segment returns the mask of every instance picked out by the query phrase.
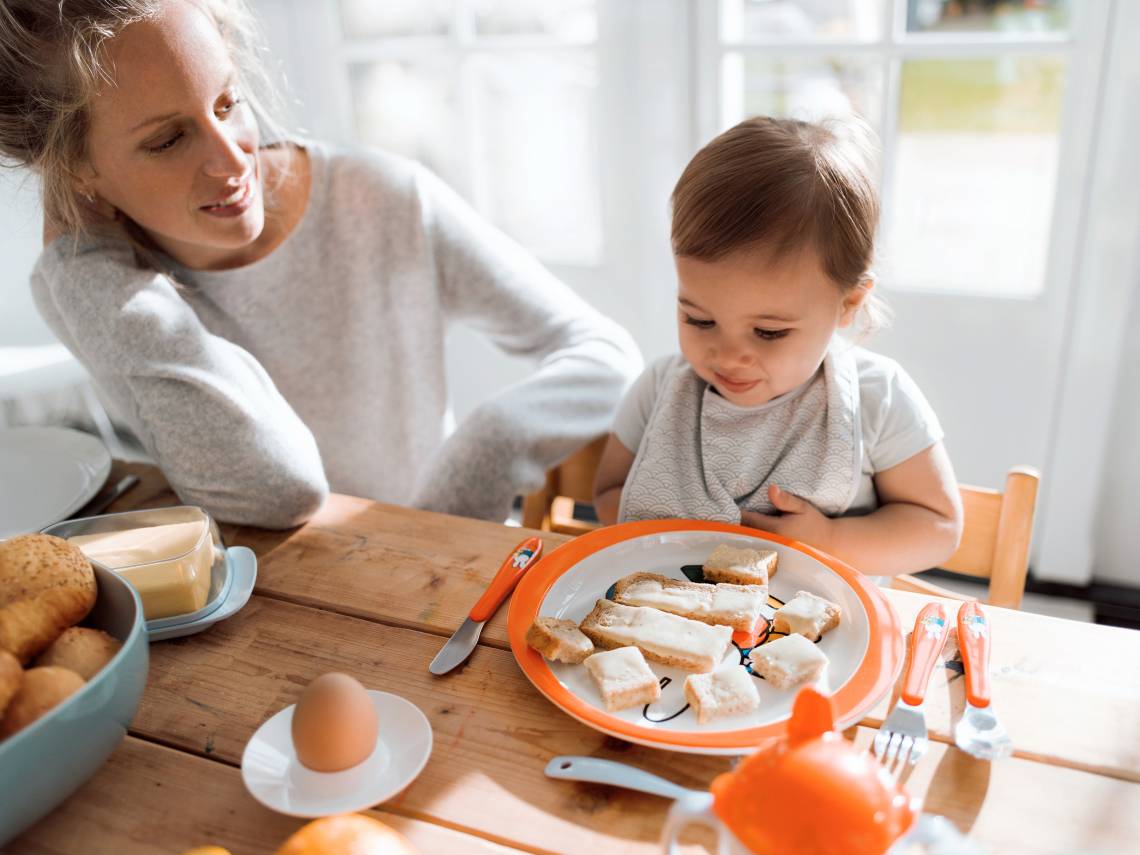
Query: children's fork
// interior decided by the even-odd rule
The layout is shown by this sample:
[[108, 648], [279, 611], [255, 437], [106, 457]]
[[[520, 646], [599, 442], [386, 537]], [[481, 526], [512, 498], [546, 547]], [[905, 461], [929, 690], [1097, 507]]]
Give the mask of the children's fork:
[[931, 675], [945, 643], [949, 630], [945, 610], [939, 602], [927, 604], [918, 614], [910, 642], [910, 659], [899, 700], [877, 733], [873, 745], [874, 754], [888, 766], [897, 759], [915, 765], [927, 749], [928, 743], [924, 712], [924, 698]]

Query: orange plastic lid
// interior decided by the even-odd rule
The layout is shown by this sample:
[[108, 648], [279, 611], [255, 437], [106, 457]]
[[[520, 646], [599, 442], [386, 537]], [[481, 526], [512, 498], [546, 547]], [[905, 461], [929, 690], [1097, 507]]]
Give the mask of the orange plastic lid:
[[713, 783], [714, 811], [748, 849], [756, 853], [796, 853], [800, 855], [882, 855], [912, 825], [920, 810], [919, 802], [910, 798], [876, 759], [848, 743], [834, 728], [830, 699], [811, 688], [806, 688], [797, 696], [786, 739], [778, 740], [743, 760], [735, 770], [721, 775]]

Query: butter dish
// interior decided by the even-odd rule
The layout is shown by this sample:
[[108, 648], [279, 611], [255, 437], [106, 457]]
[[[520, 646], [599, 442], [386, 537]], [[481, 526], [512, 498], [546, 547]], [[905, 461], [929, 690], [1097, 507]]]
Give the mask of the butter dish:
[[134, 587], [142, 600], [148, 638], [153, 641], [193, 634], [233, 614], [248, 602], [256, 580], [257, 566], [255, 553], [243, 547], [224, 547], [218, 527], [207, 512], [195, 506], [180, 506], [127, 512], [64, 521], [44, 529], [44, 533], [64, 538], [78, 545], [91, 560], [114, 571]]

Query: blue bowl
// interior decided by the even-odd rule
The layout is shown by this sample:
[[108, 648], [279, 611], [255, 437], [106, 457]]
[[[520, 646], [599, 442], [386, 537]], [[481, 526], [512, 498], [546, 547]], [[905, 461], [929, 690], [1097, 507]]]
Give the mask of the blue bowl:
[[148, 672], [148, 646], [141, 601], [132, 587], [113, 572], [95, 564], [94, 568], [98, 587], [96, 605], [81, 625], [98, 628], [123, 641], [122, 648], [108, 664], [78, 691], [35, 722], [0, 743], [0, 848], [60, 804], [96, 772], [124, 737], [140, 703]]

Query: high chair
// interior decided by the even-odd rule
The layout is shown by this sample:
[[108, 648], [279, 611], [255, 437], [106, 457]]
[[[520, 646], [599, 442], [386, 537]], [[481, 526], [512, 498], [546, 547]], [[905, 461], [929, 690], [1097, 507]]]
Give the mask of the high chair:
[[[1015, 466], [1008, 471], [1003, 491], [960, 484], [964, 513], [963, 533], [958, 549], [941, 567], [947, 570], [989, 580], [988, 605], [1019, 609], [1024, 591], [1028, 567], [1028, 557], [1040, 474], [1029, 466]], [[525, 497], [523, 524], [527, 527], [574, 535], [582, 534], [599, 527], [599, 523], [575, 514], [575, 505], [592, 505], [592, 483], [607, 438], [601, 437], [586, 446], [548, 473], [546, 484], [542, 490]], [[903, 574], [892, 579], [891, 588], [962, 600], [972, 599], [911, 574]]]

